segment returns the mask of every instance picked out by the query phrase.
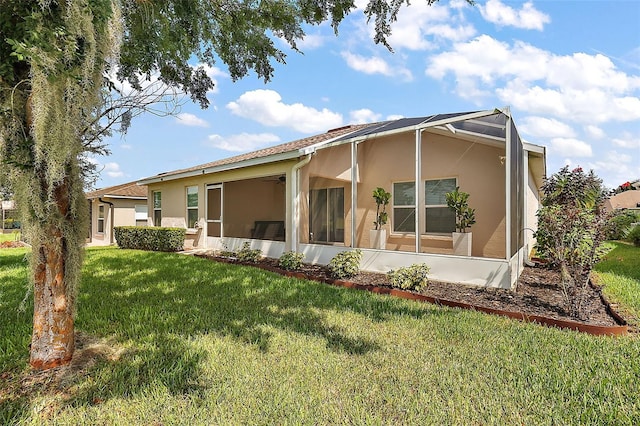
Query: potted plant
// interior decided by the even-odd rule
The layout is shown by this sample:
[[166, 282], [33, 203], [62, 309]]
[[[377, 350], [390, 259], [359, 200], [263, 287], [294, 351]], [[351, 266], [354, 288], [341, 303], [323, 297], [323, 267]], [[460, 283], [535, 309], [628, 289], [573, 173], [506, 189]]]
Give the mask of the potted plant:
[[455, 213], [455, 232], [452, 233], [454, 254], [461, 255], [471, 256], [472, 242], [472, 233], [466, 230], [476, 223], [475, 216], [475, 209], [470, 208], [468, 205], [469, 194], [465, 192], [461, 192], [457, 186], [455, 190], [445, 194], [447, 204]]
[[373, 191], [372, 195], [376, 204], [376, 220], [373, 222], [374, 226], [374, 230], [370, 230], [370, 248], [382, 250], [386, 248], [386, 229], [381, 228], [388, 222], [388, 215], [386, 211], [386, 207], [389, 203], [391, 196], [391, 194], [381, 187], [377, 187]]

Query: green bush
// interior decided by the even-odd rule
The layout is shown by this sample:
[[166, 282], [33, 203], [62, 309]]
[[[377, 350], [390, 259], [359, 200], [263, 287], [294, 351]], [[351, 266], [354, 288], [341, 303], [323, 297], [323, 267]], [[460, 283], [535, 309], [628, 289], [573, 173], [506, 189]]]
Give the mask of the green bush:
[[261, 259], [262, 255], [261, 250], [257, 249], [250, 249], [250, 242], [244, 242], [241, 249], [236, 253], [238, 260], [242, 262], [250, 262], [255, 263]]
[[333, 258], [331, 260], [328, 266], [330, 273], [333, 278], [340, 279], [350, 278], [358, 274], [359, 270], [359, 266], [362, 256], [362, 251], [359, 249], [349, 251], [344, 251], [339, 253]]
[[428, 276], [430, 269], [426, 264], [422, 263], [423, 264], [414, 264], [408, 267], [402, 267], [396, 270], [392, 270], [387, 273], [393, 287], [408, 290], [416, 290], [418, 291], [424, 288], [428, 285]]
[[298, 270], [300, 269], [303, 263], [304, 253], [298, 253], [291, 251], [282, 254], [278, 262], [279, 267], [289, 271]]
[[640, 247], [640, 225], [636, 225], [635, 227], [628, 232], [625, 239], [633, 243], [635, 247]]
[[614, 212], [607, 222], [606, 230], [607, 234], [607, 239], [612, 240], [620, 240], [624, 239], [626, 234], [632, 229], [632, 223], [639, 222], [640, 220], [640, 215], [630, 210], [619, 210]]
[[20, 221], [10, 218], [4, 220], [4, 229], [20, 229], [21, 225]]
[[119, 247], [129, 249], [136, 249], [154, 251], [172, 252], [182, 250], [184, 246], [185, 232], [185, 228], [149, 227], [122, 226], [120, 227], [114, 227], [114, 236]]

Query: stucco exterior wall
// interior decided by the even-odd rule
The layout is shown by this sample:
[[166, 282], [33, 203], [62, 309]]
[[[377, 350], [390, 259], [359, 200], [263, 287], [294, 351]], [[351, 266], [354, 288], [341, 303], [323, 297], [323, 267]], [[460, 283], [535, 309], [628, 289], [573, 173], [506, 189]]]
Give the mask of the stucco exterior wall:
[[[115, 244], [113, 237], [113, 226], [136, 226], [135, 213], [135, 205], [147, 205], [147, 200], [125, 199], [103, 197], [102, 199], [113, 204], [113, 209], [110, 204], [101, 202], [97, 199], [90, 200], [91, 204], [91, 235], [90, 244], [95, 245], [106, 245]], [[98, 218], [100, 205], [104, 205], [104, 233], [98, 233]]]
[[[162, 217], [161, 226], [186, 228], [187, 209], [186, 204], [186, 188], [190, 186], [198, 186], [198, 214], [199, 222], [202, 226], [197, 230], [188, 230], [184, 248], [197, 247], [201, 248], [206, 246], [206, 186], [210, 184], [223, 183], [225, 203], [224, 209], [225, 219], [225, 235], [229, 223], [230, 232], [246, 235], [249, 231], [241, 223], [246, 222], [249, 215], [273, 217], [277, 220], [284, 220], [288, 224], [290, 211], [286, 207], [290, 200], [290, 178], [291, 168], [297, 162], [293, 160], [257, 166], [186, 178], [148, 184], [148, 208], [150, 225], [153, 218], [153, 193], [159, 190], [162, 194]], [[252, 185], [248, 183], [242, 183], [243, 180], [279, 176], [286, 176], [286, 183], [278, 185], [278, 199], [268, 198], [276, 193], [272, 189], [263, 193], [256, 190], [243, 194], [238, 197], [233, 196], [231, 190], [243, 190], [242, 185]], [[271, 220], [269, 219], [254, 219], [258, 220]], [[253, 182], [261, 186], [259, 182]], [[274, 181], [270, 186], [274, 186]]]
[[[505, 149], [466, 141], [438, 134], [424, 132], [422, 138], [422, 181], [430, 179], [455, 178], [462, 191], [470, 193], [469, 205], [476, 210], [476, 224], [470, 229], [473, 233], [472, 256], [505, 258], [505, 168], [500, 159], [505, 155]], [[415, 180], [415, 133], [408, 132], [359, 143], [358, 148], [358, 169], [356, 247], [369, 248], [369, 230], [373, 228], [376, 206], [372, 196], [373, 189], [379, 186], [392, 193], [393, 182]], [[345, 244], [350, 245], [351, 223], [350, 213], [351, 197], [351, 161], [350, 146], [344, 145], [320, 150], [309, 165], [302, 170], [301, 188], [303, 188], [300, 227], [301, 242], [308, 242], [309, 229], [308, 190], [322, 187], [321, 177], [326, 179], [333, 173], [333, 180], [325, 181], [334, 184], [341, 181], [345, 189]], [[393, 208], [391, 203], [387, 208], [390, 222], [385, 226], [388, 235], [386, 250], [415, 251], [415, 238], [413, 233], [405, 234], [391, 232], [393, 224]], [[421, 235], [421, 252], [436, 253], [452, 253], [452, 241], [449, 235]], [[422, 227], [424, 227], [424, 212], [422, 208], [420, 218]], [[421, 197], [424, 198], [424, 184], [422, 182]]]

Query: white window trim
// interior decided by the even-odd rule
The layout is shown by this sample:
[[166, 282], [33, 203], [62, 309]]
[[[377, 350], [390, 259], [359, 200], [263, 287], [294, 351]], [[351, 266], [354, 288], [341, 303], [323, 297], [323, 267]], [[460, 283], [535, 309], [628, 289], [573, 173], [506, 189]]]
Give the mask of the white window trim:
[[[422, 196], [420, 198], [418, 207], [424, 214], [424, 218], [420, 222], [420, 235], [423, 237], [429, 237], [450, 236], [450, 233], [426, 232], [426, 208], [438, 208], [447, 207], [447, 204], [439, 205], [426, 205], [426, 182], [450, 179], [454, 179], [458, 187], [458, 178], [454, 176], [447, 177], [423, 179], [421, 182], [421, 187], [419, 192]], [[391, 235], [400, 236], [414, 236], [416, 231], [395, 231], [395, 209], [400, 208], [415, 209], [415, 203], [411, 205], [395, 205], [395, 183], [415, 183], [415, 180], [399, 180], [397, 181], [392, 181], [392, 204]]]
[[395, 231], [395, 208], [410, 209], [415, 210], [416, 205], [414, 199], [414, 203], [410, 205], [396, 205], [395, 202], [396, 199], [395, 194], [395, 184], [400, 183], [412, 183], [416, 184], [414, 180], [401, 180], [397, 181], [393, 181], [391, 187], [392, 185], [392, 204], [391, 208], [392, 212], [391, 225], [391, 234], [401, 236], [415, 235], [415, 231]]
[[436, 236], [441, 235], [449, 235], [449, 233], [429, 232], [426, 231], [426, 209], [431, 208], [437, 208], [448, 207], [447, 203], [443, 204], [426, 205], [426, 181], [439, 181], [452, 179], [455, 180], [455, 187], [459, 186], [458, 185], [458, 177], [443, 177], [441, 178], [436, 178], [424, 179], [423, 184], [424, 191], [422, 192], [424, 195], [424, 202], [421, 207], [424, 211], [424, 220], [421, 224], [421, 235], [432, 235]]
[[[199, 186], [197, 185], [185, 186], [185, 203], [186, 207], [185, 224], [188, 230], [196, 231], [197, 227], [189, 227], [189, 210], [196, 210], [196, 226], [199, 222], [198, 212], [199, 206]], [[198, 196], [197, 201], [197, 205], [194, 207], [189, 207], [188, 202], [188, 196], [190, 188], [195, 188], [197, 196]]]
[[[155, 223], [156, 211], [160, 211], [160, 218], [162, 218], [162, 191], [153, 191], [152, 194], [152, 201], [153, 211], [152, 222], [153, 226], [158, 227], [162, 226], [161, 225], [161, 224], [162, 223], [158, 224]], [[155, 203], [155, 195], [156, 193], [160, 194], [160, 207], [156, 208]]]
[[[106, 211], [105, 204], [98, 204], [97, 215], [96, 233], [102, 235], [106, 234], [105, 233], [106, 213]], [[100, 222], [102, 222], [102, 231], [100, 231]], [[100, 215], [100, 211], [102, 210], [102, 214], [103, 216], [101, 219]]]

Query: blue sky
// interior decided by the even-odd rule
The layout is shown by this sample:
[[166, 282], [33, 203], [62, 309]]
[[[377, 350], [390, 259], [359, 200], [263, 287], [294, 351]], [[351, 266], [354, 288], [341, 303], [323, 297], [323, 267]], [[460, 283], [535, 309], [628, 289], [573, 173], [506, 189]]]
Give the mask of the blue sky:
[[110, 186], [321, 133], [345, 124], [510, 106], [521, 136], [528, 142], [548, 147], [547, 168], [551, 174], [566, 164], [594, 170], [610, 188], [640, 176], [640, 0], [589, 1], [529, 1], [479, 0], [473, 7], [460, 0], [444, 1], [430, 7], [420, 0], [403, 9], [390, 40], [394, 53], [372, 43], [373, 25], [367, 25], [362, 11], [366, 0], [356, 0], [358, 8], [341, 24], [337, 38], [328, 24], [307, 28], [307, 36], [298, 43], [304, 55], [289, 50], [284, 42], [276, 41], [287, 54], [286, 65], [276, 64], [274, 78], [266, 84], [253, 75], [232, 83], [222, 62], [208, 70], [217, 85], [209, 95], [212, 104], [206, 111], [189, 102], [182, 105], [178, 116], [159, 117], [147, 114], [135, 118], [127, 134], [107, 139], [112, 155], [94, 158], [102, 172], [96, 187]]

